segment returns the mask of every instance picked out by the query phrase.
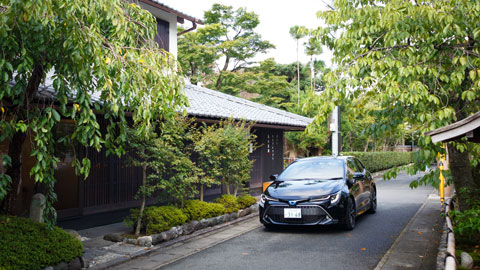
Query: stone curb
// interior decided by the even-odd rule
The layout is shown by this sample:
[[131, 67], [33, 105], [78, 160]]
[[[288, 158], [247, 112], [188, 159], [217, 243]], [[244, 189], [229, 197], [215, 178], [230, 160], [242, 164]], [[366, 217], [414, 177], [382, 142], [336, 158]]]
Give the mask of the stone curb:
[[[453, 206], [453, 201], [451, 197], [446, 200], [445, 215], [445, 222], [444, 231], [442, 237], [442, 241], [446, 241], [446, 249], [444, 253], [443, 261], [443, 265], [445, 270], [456, 270], [458, 262], [456, 256], [455, 240], [452, 223], [449, 216], [450, 211]], [[445, 240], [443, 235], [446, 235]], [[438, 257], [437, 260], [438, 262]]]
[[134, 253], [127, 257], [116, 258], [109, 261], [101, 264], [95, 265], [86, 269], [104, 269], [118, 265], [132, 259], [147, 255], [159, 249], [167, 247], [175, 244], [179, 242], [185, 241], [190, 239], [213, 231], [218, 230], [231, 225], [250, 219], [257, 217], [258, 207], [247, 215], [233, 220], [210, 227], [196, 231], [188, 235], [183, 235], [168, 241], [157, 244], [150, 248]]

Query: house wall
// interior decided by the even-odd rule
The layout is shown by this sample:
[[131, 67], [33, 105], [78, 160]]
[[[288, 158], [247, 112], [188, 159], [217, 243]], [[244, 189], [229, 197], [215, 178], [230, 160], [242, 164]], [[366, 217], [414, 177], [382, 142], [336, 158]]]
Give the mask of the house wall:
[[177, 57], [177, 16], [173, 14], [160, 10], [159, 9], [142, 2], [137, 3], [143, 8], [147, 10], [155, 16], [155, 17], [160, 19], [169, 23], [169, 46], [168, 51], [176, 57]]

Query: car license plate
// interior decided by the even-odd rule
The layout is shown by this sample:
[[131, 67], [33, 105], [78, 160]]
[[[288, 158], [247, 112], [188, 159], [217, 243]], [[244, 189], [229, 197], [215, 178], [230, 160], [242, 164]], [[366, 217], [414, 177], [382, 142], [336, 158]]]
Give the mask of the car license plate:
[[301, 218], [301, 209], [299, 208], [284, 208], [284, 218]]

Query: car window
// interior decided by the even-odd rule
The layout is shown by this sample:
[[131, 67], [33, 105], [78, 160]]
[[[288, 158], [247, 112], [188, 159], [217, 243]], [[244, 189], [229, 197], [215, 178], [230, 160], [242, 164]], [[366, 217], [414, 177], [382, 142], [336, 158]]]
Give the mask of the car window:
[[349, 178], [353, 177], [353, 175], [356, 171], [356, 166], [352, 159], [347, 159], [347, 177]]
[[354, 157], [354, 161], [356, 165], [357, 171], [358, 172], [362, 172], [364, 171], [364, 167], [362, 163], [361, 163], [359, 159], [355, 158]]
[[284, 181], [292, 180], [309, 179], [318, 179], [322, 180], [337, 179], [343, 179], [344, 173], [344, 163], [342, 160], [334, 159], [315, 159], [311, 160], [298, 161], [293, 163], [289, 166], [279, 175], [278, 179]]

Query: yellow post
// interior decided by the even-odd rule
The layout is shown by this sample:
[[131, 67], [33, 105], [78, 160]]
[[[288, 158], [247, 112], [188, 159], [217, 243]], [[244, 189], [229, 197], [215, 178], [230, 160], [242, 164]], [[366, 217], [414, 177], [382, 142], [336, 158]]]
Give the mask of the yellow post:
[[[443, 205], [445, 198], [445, 179], [442, 173], [442, 172], [445, 168], [445, 163], [446, 161], [445, 154], [442, 154], [438, 153], [437, 158], [439, 163], [440, 175], [439, 177], [440, 181], [439, 187], [440, 195], [440, 200], [442, 204]], [[441, 147], [444, 148], [445, 148], [445, 144]]]

